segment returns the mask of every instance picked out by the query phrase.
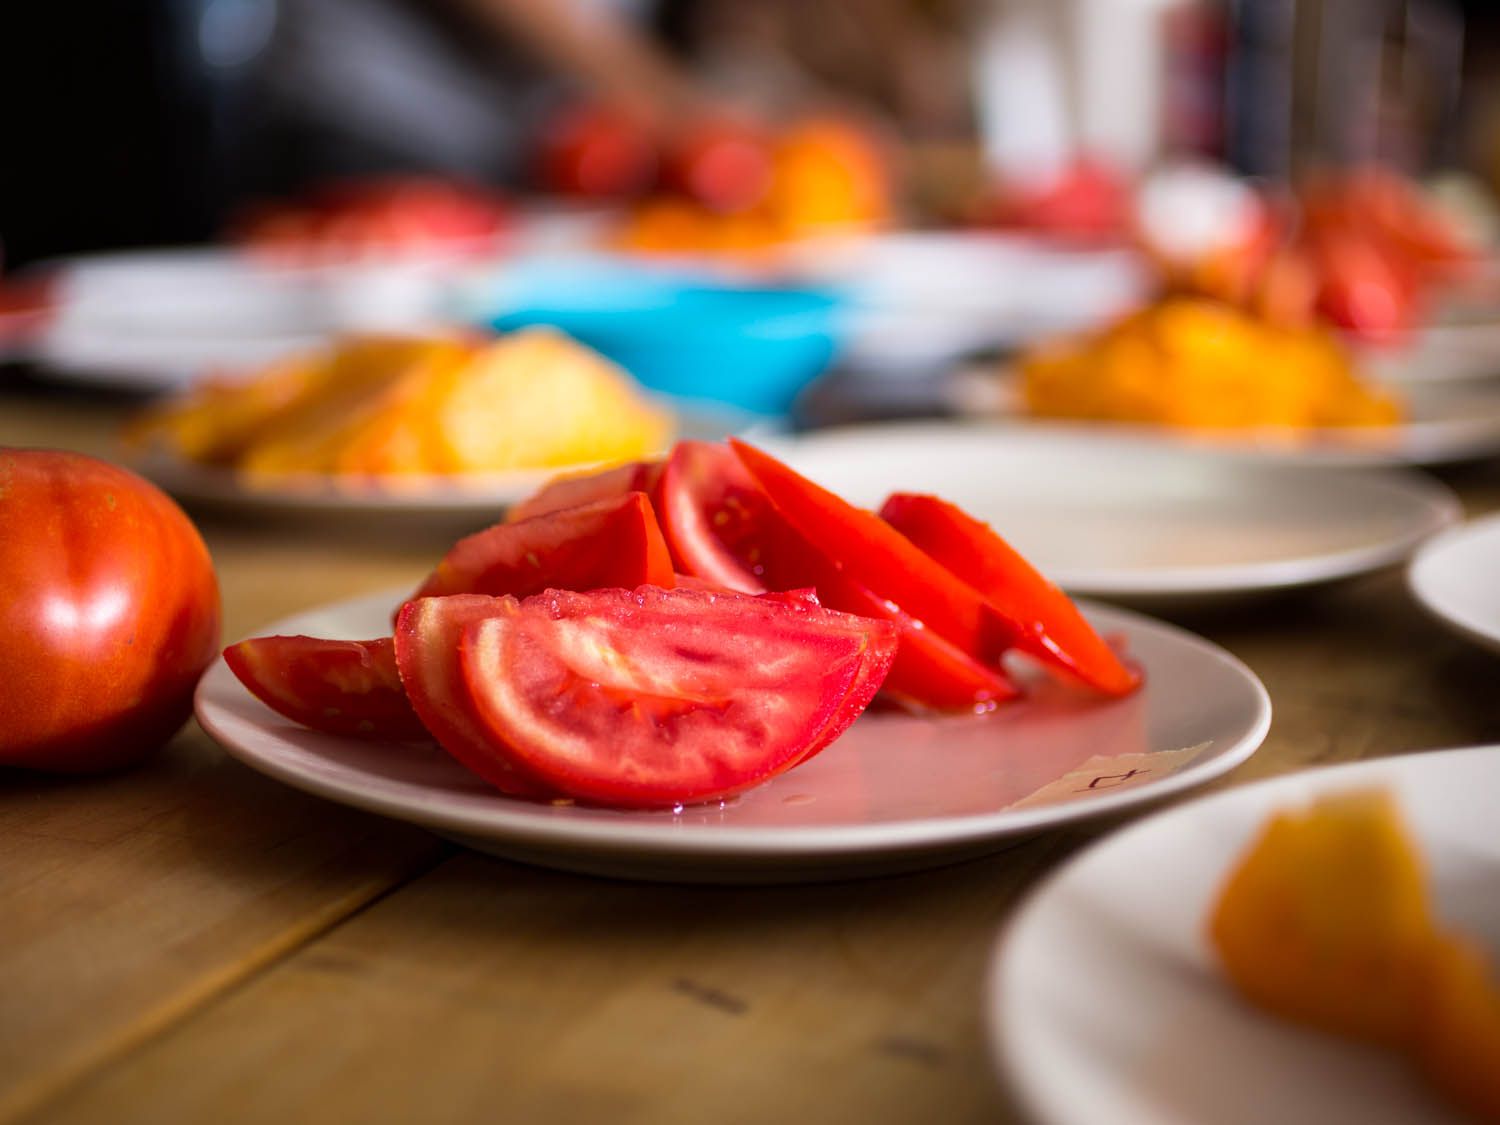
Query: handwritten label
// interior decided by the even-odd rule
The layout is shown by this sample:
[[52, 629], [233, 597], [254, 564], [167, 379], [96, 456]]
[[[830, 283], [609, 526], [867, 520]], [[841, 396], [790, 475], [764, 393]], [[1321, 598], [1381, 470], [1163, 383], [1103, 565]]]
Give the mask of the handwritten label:
[[1212, 743], [1204, 742], [1196, 745], [1175, 750], [1108, 756], [1094, 756], [1067, 773], [1008, 806], [1009, 809], [1024, 809], [1064, 803], [1099, 794], [1105, 794], [1133, 788], [1165, 777], [1184, 769]]

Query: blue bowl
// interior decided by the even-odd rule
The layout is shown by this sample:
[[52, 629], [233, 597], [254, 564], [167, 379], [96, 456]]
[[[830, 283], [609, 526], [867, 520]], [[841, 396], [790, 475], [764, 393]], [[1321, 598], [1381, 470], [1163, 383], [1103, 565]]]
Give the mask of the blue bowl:
[[784, 415], [801, 389], [825, 370], [837, 350], [836, 321], [840, 300], [825, 290], [725, 284], [622, 266], [539, 270], [507, 281], [506, 309], [489, 321], [500, 331], [550, 324], [615, 361], [651, 390], [685, 399], [725, 403], [762, 415]]

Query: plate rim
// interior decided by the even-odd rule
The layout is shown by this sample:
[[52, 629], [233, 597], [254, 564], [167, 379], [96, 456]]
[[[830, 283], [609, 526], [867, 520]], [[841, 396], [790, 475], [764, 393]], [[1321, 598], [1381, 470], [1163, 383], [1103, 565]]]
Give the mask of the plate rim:
[[[1456, 493], [1442, 481], [1410, 465], [1381, 463], [1338, 466], [1336, 479], [1396, 495], [1412, 507], [1414, 527], [1385, 542], [1266, 562], [1154, 568], [1133, 574], [1111, 574], [1109, 568], [1050, 566], [1048, 575], [1065, 590], [1088, 597], [1162, 597], [1245, 594], [1318, 585], [1370, 573], [1407, 561], [1424, 543], [1462, 522], [1464, 509]], [[980, 434], [1003, 431], [1009, 441], [1061, 442], [1097, 449], [1143, 450], [1147, 455], [1213, 462], [1236, 471], [1304, 474], [1321, 478], [1330, 474], [1327, 467], [1302, 462], [1255, 458], [1204, 446], [1164, 444], [1135, 434], [1090, 432], [1088, 428], [981, 421], [953, 425], [928, 422], [885, 422], [832, 427], [781, 441], [777, 450], [790, 458], [828, 437], [838, 441], [882, 434], [916, 441], [928, 435], [951, 442], [955, 433]], [[1422, 509], [1421, 529], [1415, 527], [1417, 509]]]
[[1290, 771], [1207, 794], [1155, 812], [1105, 834], [1059, 864], [1024, 892], [1013, 910], [992, 939], [984, 978], [980, 991], [984, 1032], [990, 1071], [1022, 1108], [1027, 1119], [1048, 1125], [1078, 1125], [1064, 1114], [1045, 1084], [1034, 1080], [1035, 1069], [1019, 1048], [1005, 980], [1019, 972], [1013, 961], [1016, 943], [1058, 892], [1067, 890], [1079, 873], [1096, 864], [1113, 848], [1158, 831], [1175, 820], [1211, 816], [1213, 811], [1240, 801], [1255, 800], [1270, 804], [1290, 793], [1308, 793], [1341, 783], [1345, 778], [1373, 777], [1413, 771], [1435, 760], [1445, 762], [1476, 755], [1500, 757], [1500, 742], [1419, 748], [1371, 758]]
[[1412, 556], [1406, 570], [1406, 585], [1413, 598], [1430, 618], [1475, 644], [1494, 652], [1500, 652], [1500, 621], [1488, 629], [1478, 627], [1472, 622], [1454, 614], [1432, 595], [1430, 571], [1444, 552], [1452, 551], [1482, 537], [1491, 535], [1500, 540], [1500, 512], [1494, 512], [1455, 525], [1428, 539]]
[[[701, 828], [663, 820], [632, 824], [562, 820], [525, 801], [501, 810], [499, 817], [463, 810], [414, 810], [408, 801], [359, 792], [242, 745], [220, 725], [222, 704], [212, 697], [223, 691], [250, 697], [220, 655], [204, 673], [194, 691], [194, 716], [211, 739], [242, 763], [305, 792], [438, 831], [561, 849], [604, 846], [621, 857], [642, 856], [705, 861], [865, 858], [943, 850], [1009, 838], [1149, 804], [1211, 781], [1243, 763], [1261, 747], [1272, 723], [1272, 701], [1262, 681], [1244, 662], [1217, 644], [1180, 627], [1127, 609], [1084, 603], [1084, 608], [1120, 626], [1154, 632], [1186, 645], [1233, 673], [1253, 700], [1254, 718], [1249, 727], [1220, 749], [1159, 780], [1096, 798], [1037, 808], [859, 825], [814, 827], [785, 825]], [[368, 607], [387, 611], [409, 592], [405, 588], [340, 600], [272, 622], [255, 635], [297, 630], [311, 618]]]

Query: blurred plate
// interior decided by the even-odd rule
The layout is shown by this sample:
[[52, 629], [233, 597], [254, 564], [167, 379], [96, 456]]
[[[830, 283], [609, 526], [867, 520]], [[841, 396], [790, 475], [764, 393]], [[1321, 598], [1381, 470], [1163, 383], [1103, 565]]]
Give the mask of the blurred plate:
[[1494, 515], [1450, 530], [1428, 542], [1414, 557], [1408, 572], [1409, 585], [1418, 601], [1435, 617], [1463, 635], [1495, 651], [1500, 651], [1500, 515]]
[[1404, 388], [1413, 385], [1481, 380], [1500, 376], [1500, 320], [1433, 324], [1421, 332], [1408, 347], [1398, 350], [1369, 350], [1361, 358], [1361, 364], [1375, 379]]
[[[1097, 629], [1120, 638], [1145, 671], [1145, 688], [1124, 700], [1100, 701], [1042, 683], [1028, 700], [981, 715], [922, 717], [887, 712], [862, 716], [833, 746], [803, 765], [726, 802], [671, 811], [627, 811], [529, 802], [501, 795], [436, 748], [321, 735], [282, 718], [250, 695], [220, 658], [205, 674], [196, 693], [196, 715], [207, 732], [244, 763], [294, 786], [342, 803], [424, 825], [481, 850], [530, 863], [613, 876], [699, 882], [790, 882], [912, 870], [997, 850], [1018, 837], [1100, 814], [1119, 812], [1208, 781], [1248, 758], [1263, 740], [1270, 722], [1270, 700], [1254, 675], [1225, 651], [1187, 632], [1125, 611], [1098, 608], [1087, 611]], [[263, 632], [356, 639], [384, 633], [405, 590], [336, 604], [267, 626]]]
[[56, 278], [54, 311], [48, 323], [32, 342], [27, 357], [48, 376], [61, 381], [148, 393], [178, 388], [207, 372], [223, 373], [257, 368], [295, 351], [315, 347], [340, 331], [417, 331], [437, 325], [449, 274], [464, 267], [451, 260], [415, 258], [329, 265], [274, 265], [225, 248], [133, 252], [65, 260], [52, 267]]
[[1185, 1125], [1212, 1122], [1216, 1125], [1325, 1125], [1334, 1121], [1384, 1125], [1456, 1122], [1397, 1054], [1326, 1036], [1261, 1013], [1238, 998], [1214, 962], [1205, 937], [1205, 919], [1229, 869], [1273, 811], [1327, 792], [1376, 785], [1391, 789], [1421, 845], [1444, 921], [1500, 950], [1500, 836], [1493, 830], [1500, 807], [1500, 746], [1406, 756], [1304, 772], [1196, 800], [1115, 833], [1068, 862], [1037, 888], [1002, 935], [994, 956], [985, 1005], [995, 1063], [1033, 1119], [1047, 1125]]
[[1387, 469], [1328, 470], [1227, 457], [1145, 441], [1029, 426], [895, 425], [832, 430], [776, 446], [798, 470], [861, 506], [877, 509], [891, 491], [935, 492], [987, 522], [1058, 584], [1073, 593], [1141, 602], [1201, 600], [1316, 584], [1372, 571], [1404, 560], [1420, 542], [1460, 518], [1460, 506], [1444, 485], [1412, 472]]
[[849, 364], [863, 372], [906, 371], [934, 366], [969, 354], [1018, 345], [1039, 336], [1090, 328], [1139, 302], [1146, 286], [1140, 256], [1121, 250], [1069, 250], [1009, 233], [908, 231], [808, 241], [789, 251], [788, 272], [808, 282], [839, 287], [848, 303], [844, 326]]
[[1410, 415], [1405, 422], [1386, 428], [1356, 427], [1291, 432], [1283, 430], [1206, 432], [1124, 423], [1031, 419], [1024, 414], [1013, 378], [1002, 374], [973, 370], [957, 373], [950, 384], [950, 401], [963, 415], [1100, 435], [1128, 435], [1172, 446], [1206, 448], [1243, 457], [1322, 466], [1433, 465], [1479, 460], [1500, 453], [1500, 380], [1413, 385], [1401, 388]]

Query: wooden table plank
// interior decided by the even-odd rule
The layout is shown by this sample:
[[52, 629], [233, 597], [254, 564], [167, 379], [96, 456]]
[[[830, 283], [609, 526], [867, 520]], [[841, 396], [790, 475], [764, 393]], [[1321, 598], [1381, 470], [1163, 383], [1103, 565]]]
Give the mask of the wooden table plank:
[[994, 931], [1025, 884], [1075, 839], [1061, 834], [1034, 841], [999, 857], [924, 874], [835, 885], [741, 890], [629, 884], [532, 870], [467, 854], [404, 888], [126, 1060], [78, 1087], [40, 1119], [50, 1122], [212, 1120], [227, 1123], [302, 1119], [449, 1122], [485, 1120], [653, 1122], [740, 1121], [994, 1121], [1001, 1097], [988, 1078], [980, 1027], [979, 991]]

